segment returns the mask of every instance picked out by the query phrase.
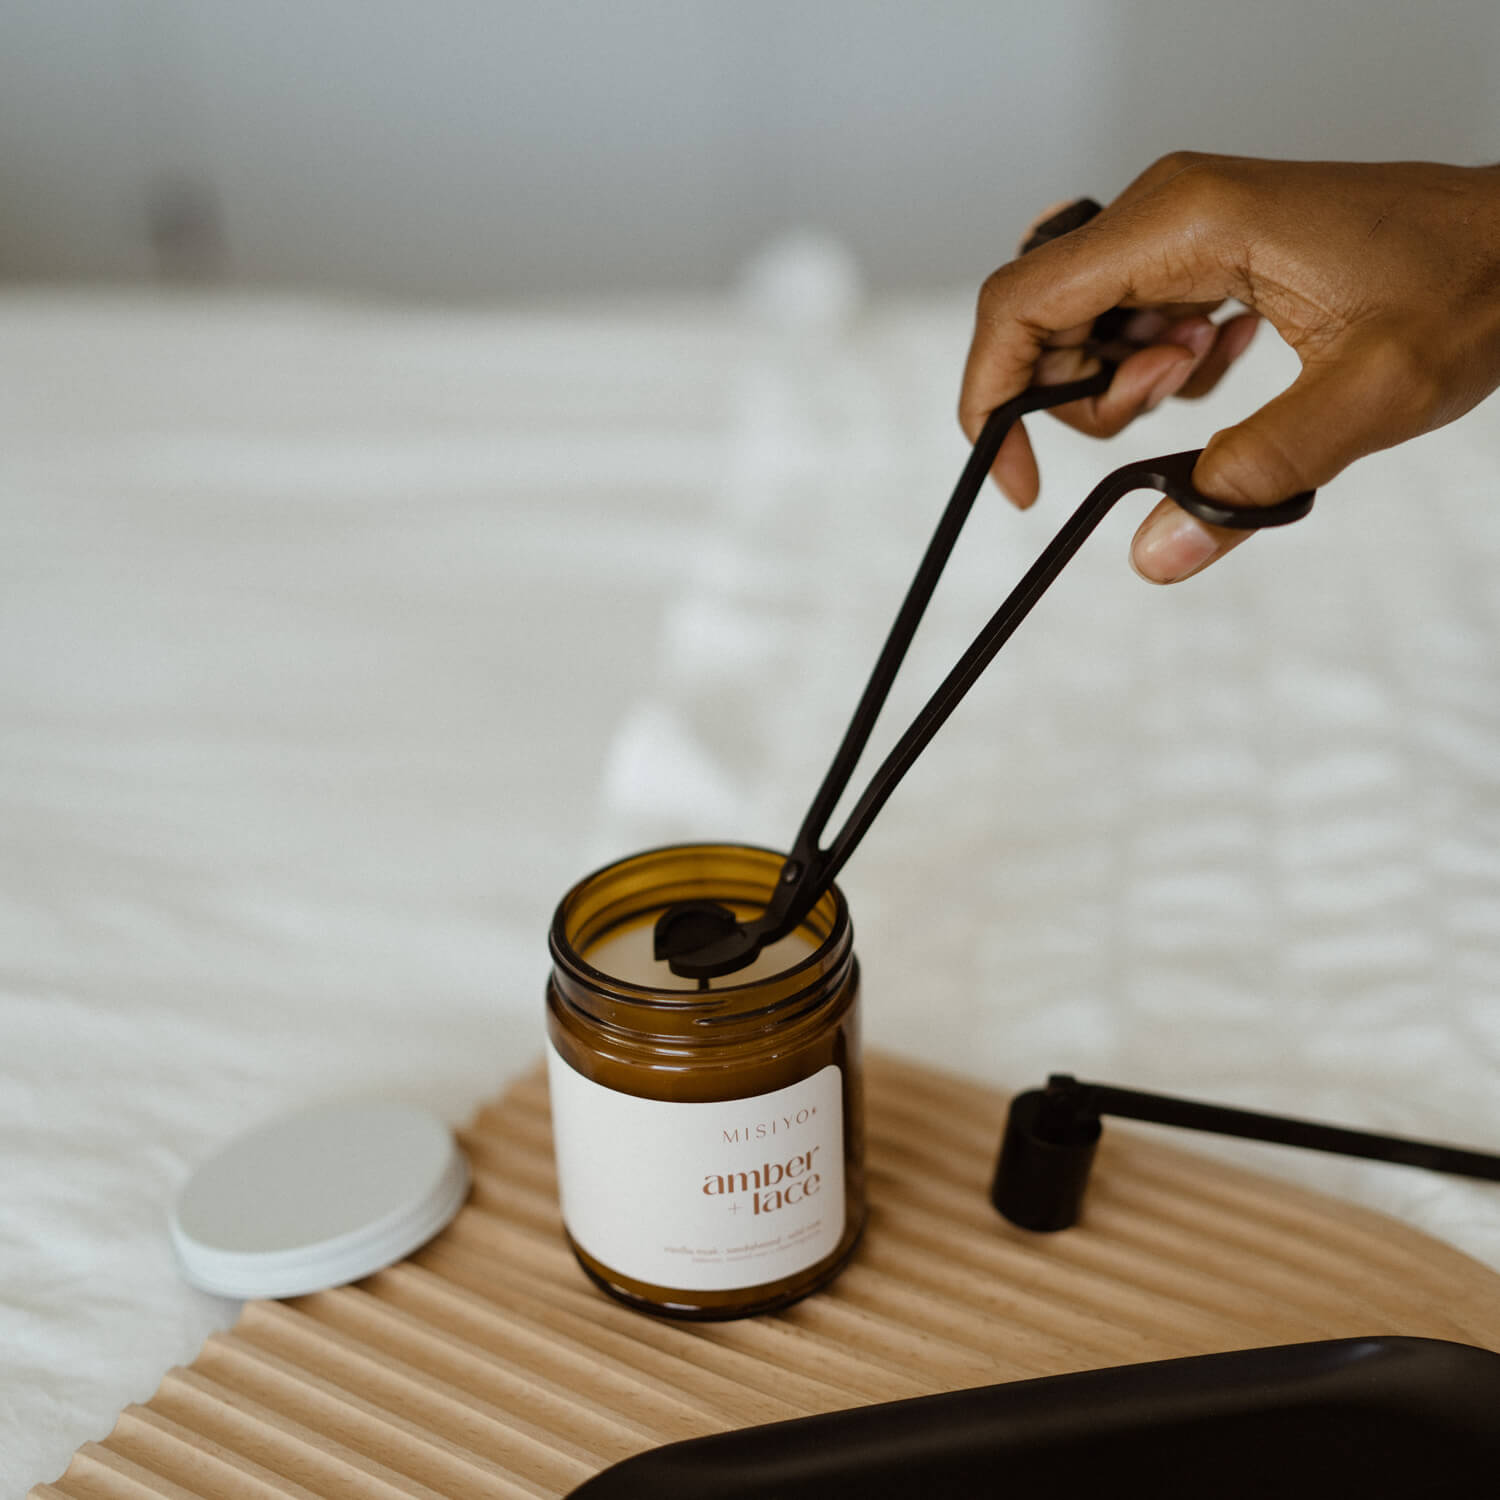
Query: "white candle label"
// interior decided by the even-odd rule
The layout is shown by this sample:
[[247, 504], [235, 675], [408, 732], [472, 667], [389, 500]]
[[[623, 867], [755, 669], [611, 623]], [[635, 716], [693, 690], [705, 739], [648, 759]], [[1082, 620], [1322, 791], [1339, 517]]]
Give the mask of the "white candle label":
[[820, 1262], [837, 1248], [845, 1229], [842, 1074], [836, 1065], [771, 1094], [711, 1103], [664, 1102], [627, 1095], [583, 1078], [549, 1046], [548, 1075], [563, 1222], [579, 1247], [611, 1271], [634, 1280], [686, 1291], [734, 1290], [782, 1280]]

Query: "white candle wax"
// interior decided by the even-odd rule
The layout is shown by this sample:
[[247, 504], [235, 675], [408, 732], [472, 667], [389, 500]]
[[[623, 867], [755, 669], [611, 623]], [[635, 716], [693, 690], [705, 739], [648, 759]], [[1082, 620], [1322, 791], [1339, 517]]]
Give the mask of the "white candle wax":
[[[656, 989], [701, 992], [700, 982], [674, 974], [668, 964], [653, 957], [654, 917], [634, 925], [612, 931], [582, 955], [587, 963], [608, 976], [627, 983]], [[751, 964], [731, 974], [709, 980], [709, 991], [724, 989], [772, 977], [799, 964], [821, 945], [815, 937], [799, 929], [762, 950]], [[737, 917], [758, 916], [758, 911], [736, 911]]]

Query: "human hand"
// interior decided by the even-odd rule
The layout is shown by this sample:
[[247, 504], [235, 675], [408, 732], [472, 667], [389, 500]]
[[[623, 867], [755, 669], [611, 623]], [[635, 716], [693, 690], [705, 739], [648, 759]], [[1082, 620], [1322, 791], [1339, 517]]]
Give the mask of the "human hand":
[[[1110, 437], [1170, 395], [1201, 396], [1213, 387], [1252, 338], [1259, 316], [1270, 322], [1300, 357], [1303, 370], [1290, 388], [1242, 422], [1213, 436], [1197, 466], [1193, 481], [1207, 496], [1242, 503], [1270, 503], [1329, 481], [1353, 460], [1452, 421], [1500, 385], [1500, 170], [1421, 163], [1367, 164], [1282, 162], [1176, 153], [1154, 164], [1094, 220], [998, 269], [983, 285], [960, 401], [960, 422], [972, 440], [992, 409], [1032, 383], [1075, 380], [1095, 367], [1087, 341], [1094, 318], [1115, 306], [1136, 310], [1126, 325], [1128, 347], [1107, 392], [1055, 412], [1081, 432]], [[1251, 533], [1204, 525], [1165, 500], [1146, 519], [1132, 543], [1132, 564], [1150, 581], [1170, 582], [1195, 574]], [[1029, 438], [1017, 423], [1000, 450], [992, 473], [1004, 491], [1022, 509], [1034, 502], [1040, 481]], [[1210, 316], [1227, 297], [1250, 310], [1216, 325]]]

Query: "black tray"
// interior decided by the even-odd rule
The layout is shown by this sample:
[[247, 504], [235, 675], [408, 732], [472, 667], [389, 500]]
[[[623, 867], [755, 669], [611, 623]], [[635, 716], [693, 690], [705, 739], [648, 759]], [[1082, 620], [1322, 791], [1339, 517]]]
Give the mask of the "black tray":
[[1417, 1496], [1447, 1492], [1500, 1495], [1500, 1355], [1473, 1346], [1431, 1339], [1381, 1336], [1283, 1346], [1104, 1369], [858, 1408], [671, 1444], [616, 1464], [572, 1492], [572, 1500], [737, 1500], [753, 1496], [789, 1500], [924, 1500], [1017, 1495], [1016, 1485], [1045, 1483], [1057, 1494], [1082, 1485], [1113, 1494], [1234, 1500], [1240, 1497]]

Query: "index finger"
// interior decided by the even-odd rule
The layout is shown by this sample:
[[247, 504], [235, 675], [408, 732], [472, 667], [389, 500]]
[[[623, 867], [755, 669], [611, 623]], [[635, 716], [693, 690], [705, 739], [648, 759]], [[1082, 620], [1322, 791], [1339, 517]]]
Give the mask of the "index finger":
[[1155, 192], [1111, 207], [1094, 220], [998, 269], [983, 284], [976, 314], [976, 326], [965, 368], [959, 411], [960, 424], [973, 440], [990, 411], [1028, 386], [1047, 342], [1112, 308], [1212, 301], [1234, 293], [1234, 278], [1212, 250], [1211, 218], [1197, 194]]

